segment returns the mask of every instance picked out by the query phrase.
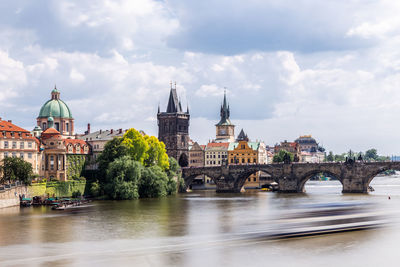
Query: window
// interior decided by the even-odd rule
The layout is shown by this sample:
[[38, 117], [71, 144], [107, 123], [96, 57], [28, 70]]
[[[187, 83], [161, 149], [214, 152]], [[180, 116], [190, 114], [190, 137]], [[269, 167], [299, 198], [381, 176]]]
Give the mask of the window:
[[4, 141], [4, 148], [9, 148], [9, 144], [8, 141]]
[[12, 148], [15, 148], [13, 149], [17, 148], [17, 142], [13, 141], [12, 144]]
[[241, 149], [245, 149], [245, 145], [242, 144], [241, 147]]
[[253, 161], [255, 164], [257, 162], [256, 158], [254, 158]]
[[50, 169], [53, 170], [54, 170], [54, 156], [50, 156]]
[[66, 123], [66, 131], [69, 132], [69, 123]]
[[23, 159], [24, 159], [24, 153], [20, 153], [20, 158]]
[[233, 163], [233, 159], [231, 159], [231, 163]]
[[31, 159], [32, 159], [32, 153], [28, 153], [28, 158]]
[[255, 178], [254, 176], [253, 181], [256, 182], [256, 177]]
[[220, 155], [218, 155], [218, 158], [220, 158]]
[[32, 142], [28, 142], [28, 148], [32, 148]]
[[248, 158], [248, 163], [250, 163], [250, 158]]
[[58, 131], [60, 131], [59, 122], [56, 122], [55, 125], [55, 129]]
[[4, 152], [4, 158], [8, 157], [8, 152]]
[[42, 122], [42, 129], [43, 131], [46, 130], [47, 126], [48, 125], [44, 122], [43, 124]]
[[12, 156], [13, 158], [17, 157], [16, 154], [16, 152], [12, 152]]
[[20, 149], [24, 149], [24, 142], [20, 142]]
[[242, 159], [242, 163], [245, 163], [245, 159], [243, 157]]

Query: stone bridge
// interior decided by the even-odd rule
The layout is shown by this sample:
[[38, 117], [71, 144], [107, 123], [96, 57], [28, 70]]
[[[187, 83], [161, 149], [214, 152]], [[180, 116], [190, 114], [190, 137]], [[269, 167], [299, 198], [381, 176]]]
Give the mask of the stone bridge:
[[367, 193], [369, 185], [373, 178], [378, 174], [389, 169], [400, 170], [400, 162], [354, 162], [352, 163], [299, 163], [283, 164], [285, 163], [269, 164], [237, 165], [233, 165], [213, 167], [190, 167], [182, 169], [182, 175], [185, 181], [187, 187], [191, 184], [195, 177], [203, 174], [211, 178], [216, 183], [217, 192], [241, 192], [244, 184], [248, 176], [259, 171], [262, 171], [270, 175], [274, 181], [278, 183], [278, 192], [305, 192], [304, 187], [305, 183], [314, 175], [322, 172], [334, 177], [340, 181], [343, 187], [342, 193]]

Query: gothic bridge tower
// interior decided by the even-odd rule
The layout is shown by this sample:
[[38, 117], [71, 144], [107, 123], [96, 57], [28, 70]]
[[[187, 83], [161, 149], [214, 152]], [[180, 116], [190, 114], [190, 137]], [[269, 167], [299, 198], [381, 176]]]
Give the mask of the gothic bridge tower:
[[164, 142], [167, 152], [168, 156], [175, 158], [178, 162], [180, 166], [184, 167], [188, 166], [189, 156], [189, 124], [190, 120], [189, 109], [187, 106], [187, 110], [185, 113], [182, 109], [181, 103], [178, 99], [176, 89], [176, 82], [175, 84], [175, 88], [173, 88], [171, 83], [170, 95], [166, 112], [160, 112], [160, 107], [158, 107], [158, 112], [157, 116], [158, 124], [158, 137], [160, 141]]
[[232, 124], [230, 120], [230, 111], [229, 104], [227, 104], [226, 95], [226, 90], [224, 93], [223, 105], [222, 103], [220, 110], [220, 115], [221, 119], [220, 120], [215, 126], [216, 126], [216, 142], [234, 142], [235, 138], [234, 131], [235, 125]]

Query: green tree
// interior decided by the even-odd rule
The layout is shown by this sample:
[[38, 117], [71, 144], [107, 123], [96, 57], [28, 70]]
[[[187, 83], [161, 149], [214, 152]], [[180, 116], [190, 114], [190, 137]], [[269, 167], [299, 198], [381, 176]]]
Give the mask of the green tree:
[[128, 156], [124, 156], [115, 160], [109, 164], [107, 171], [106, 179], [104, 187], [104, 190], [108, 197], [112, 199], [134, 199], [139, 197], [138, 188], [138, 182], [140, 178], [143, 167], [140, 163], [133, 160]]
[[142, 176], [139, 183], [139, 194], [141, 198], [146, 198], [166, 196], [168, 193], [168, 178], [166, 173], [158, 166], [153, 166], [143, 169]]
[[131, 128], [124, 134], [122, 143], [127, 147], [128, 151], [129, 154], [134, 161], [137, 161], [143, 164], [144, 164], [144, 161], [148, 158], [148, 154], [147, 153], [149, 149], [149, 145], [145, 138], [140, 132], [133, 128]]
[[373, 148], [368, 150], [365, 153], [365, 158], [368, 160], [377, 160], [378, 158], [377, 150]]
[[12, 157], [7, 157], [2, 160], [2, 163], [0, 168], [1, 174], [1, 178], [0, 182], [2, 183], [15, 181], [18, 180], [26, 184], [30, 184], [32, 180], [33, 175], [33, 171], [32, 166], [29, 162], [27, 162], [20, 158]]
[[333, 162], [335, 160], [334, 155], [332, 151], [330, 151], [326, 159], [328, 162]]
[[106, 177], [106, 173], [108, 168], [108, 165], [116, 159], [120, 157], [122, 157], [128, 155], [128, 151], [127, 147], [123, 144], [123, 139], [120, 137], [116, 137], [106, 143], [103, 151], [97, 159], [99, 172], [98, 173], [99, 177], [98, 178], [100, 183], [102, 183]]
[[289, 156], [292, 163], [294, 159], [294, 154], [285, 150], [280, 150], [279, 152], [275, 154], [273, 158], [273, 162], [278, 163], [283, 162], [285, 158], [285, 155]]
[[167, 170], [169, 167], [169, 161], [168, 156], [166, 153], [165, 145], [164, 143], [159, 141], [155, 136], [150, 136], [146, 135], [144, 138], [148, 145], [148, 149], [146, 152], [147, 155], [145, 157], [144, 164], [146, 167], [156, 165], [160, 167], [164, 170]]

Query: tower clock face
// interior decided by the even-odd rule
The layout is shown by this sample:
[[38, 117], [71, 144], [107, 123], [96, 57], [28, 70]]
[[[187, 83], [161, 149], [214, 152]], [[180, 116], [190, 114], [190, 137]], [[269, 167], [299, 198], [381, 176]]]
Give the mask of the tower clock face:
[[220, 129], [220, 134], [222, 135], [226, 134], [226, 129]]

